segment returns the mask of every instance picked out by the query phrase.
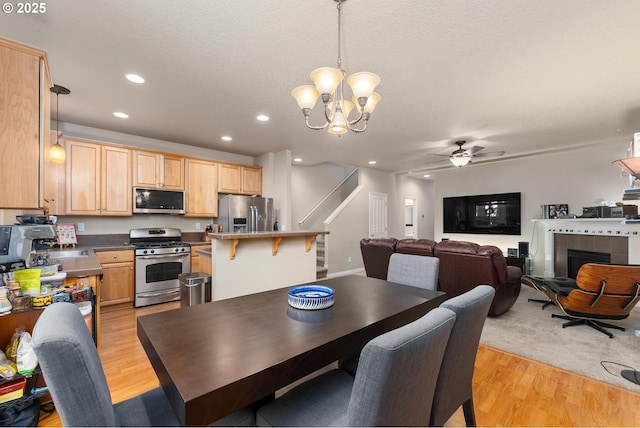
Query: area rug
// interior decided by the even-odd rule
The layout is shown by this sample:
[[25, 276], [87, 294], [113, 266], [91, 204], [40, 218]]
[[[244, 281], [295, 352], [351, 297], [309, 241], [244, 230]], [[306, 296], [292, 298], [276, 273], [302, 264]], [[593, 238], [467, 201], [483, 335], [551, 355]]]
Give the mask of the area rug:
[[612, 330], [614, 338], [609, 337], [587, 326], [562, 327], [564, 320], [550, 317], [552, 313], [562, 314], [560, 310], [552, 304], [542, 311], [540, 303], [528, 302], [528, 298], [545, 299], [545, 295], [523, 284], [518, 300], [511, 309], [499, 317], [489, 317], [485, 324], [480, 343], [505, 351], [636, 392], [640, 392], [640, 387], [622, 377], [622, 371], [640, 370], [640, 307], [636, 307], [626, 320], [611, 322], [626, 328], [626, 331]]

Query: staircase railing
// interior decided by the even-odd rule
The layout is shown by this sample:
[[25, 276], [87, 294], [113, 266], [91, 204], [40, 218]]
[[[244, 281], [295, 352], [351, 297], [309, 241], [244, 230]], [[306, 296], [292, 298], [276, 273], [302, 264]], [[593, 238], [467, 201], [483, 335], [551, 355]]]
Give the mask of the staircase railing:
[[358, 170], [358, 168], [355, 168], [338, 184], [319, 202], [315, 205], [305, 217], [298, 222], [300, 227], [314, 214], [320, 209], [323, 205], [334, 193], [340, 189], [343, 184], [353, 176]]

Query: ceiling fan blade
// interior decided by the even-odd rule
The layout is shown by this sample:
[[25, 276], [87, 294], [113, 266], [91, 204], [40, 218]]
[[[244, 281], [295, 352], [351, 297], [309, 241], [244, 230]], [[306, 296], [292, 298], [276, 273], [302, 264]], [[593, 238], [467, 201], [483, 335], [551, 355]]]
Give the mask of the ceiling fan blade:
[[489, 152], [485, 153], [475, 154], [474, 157], [497, 157], [502, 156], [506, 153], [503, 151], [496, 151], [494, 152]]
[[484, 147], [480, 146], [473, 146], [466, 150], [471, 154], [475, 154], [475, 153], [484, 149]]

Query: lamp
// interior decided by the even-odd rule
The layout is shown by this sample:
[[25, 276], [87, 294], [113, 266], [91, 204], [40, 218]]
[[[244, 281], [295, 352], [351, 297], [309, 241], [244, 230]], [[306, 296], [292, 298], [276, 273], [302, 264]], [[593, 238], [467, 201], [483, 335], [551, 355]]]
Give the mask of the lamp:
[[54, 84], [54, 86], [50, 88], [50, 91], [56, 94], [56, 143], [50, 147], [49, 157], [52, 162], [61, 163], [65, 161], [66, 157], [66, 153], [64, 148], [59, 143], [59, 94], [66, 95], [70, 94], [70, 90], [64, 87]]
[[621, 168], [624, 171], [630, 174], [636, 178], [640, 179], [640, 157], [631, 157], [629, 158], [621, 159], [611, 162]]
[[[381, 100], [381, 96], [373, 90], [380, 82], [380, 77], [374, 73], [366, 72], [355, 73], [347, 78], [347, 83], [352, 90], [353, 94], [352, 102], [344, 99], [344, 86], [343, 81], [346, 74], [341, 65], [341, 56], [342, 34], [341, 30], [342, 4], [345, 0], [333, 0], [338, 3], [337, 7], [338, 13], [338, 47], [337, 68], [329, 67], [321, 67], [314, 70], [309, 75], [315, 85], [304, 85], [296, 87], [291, 93], [296, 100], [305, 118], [305, 123], [308, 128], [315, 130], [319, 130], [327, 128], [329, 133], [340, 135], [346, 133], [350, 130], [357, 133], [365, 132], [368, 121], [377, 103]], [[326, 123], [321, 126], [314, 126], [309, 123], [309, 116], [318, 98], [321, 98], [324, 105]], [[359, 116], [349, 121], [349, 114], [353, 109]], [[363, 128], [354, 128], [354, 126], [362, 120]]]

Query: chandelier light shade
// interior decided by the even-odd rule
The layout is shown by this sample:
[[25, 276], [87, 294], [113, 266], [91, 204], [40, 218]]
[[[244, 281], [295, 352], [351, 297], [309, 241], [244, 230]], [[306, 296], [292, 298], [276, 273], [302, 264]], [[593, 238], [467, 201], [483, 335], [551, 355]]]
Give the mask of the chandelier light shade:
[[[374, 91], [380, 80], [379, 76], [370, 72], [359, 72], [351, 75], [345, 80], [352, 91], [352, 102], [344, 99], [344, 77], [346, 73], [342, 68], [341, 50], [342, 42], [341, 24], [342, 14], [342, 4], [347, 0], [332, 0], [338, 3], [338, 50], [337, 67], [323, 67], [317, 68], [310, 73], [310, 78], [315, 85], [304, 85], [296, 87], [291, 93], [296, 100], [303, 113], [307, 127], [314, 130], [327, 129], [329, 133], [339, 135], [344, 134], [350, 131], [360, 133], [365, 131], [371, 115], [377, 103], [381, 100], [381, 96]], [[319, 97], [323, 101], [326, 123], [321, 126], [314, 126], [310, 124], [309, 117]], [[362, 121], [362, 128], [357, 128], [353, 126]], [[350, 117], [350, 112], [354, 112], [354, 117]]]
[[59, 95], [66, 95], [70, 94], [70, 90], [64, 87], [54, 84], [54, 86], [50, 88], [50, 91], [56, 94], [56, 140], [55, 144], [50, 147], [49, 156], [51, 162], [60, 163], [64, 163], [66, 159], [66, 153], [64, 147], [59, 144]]

